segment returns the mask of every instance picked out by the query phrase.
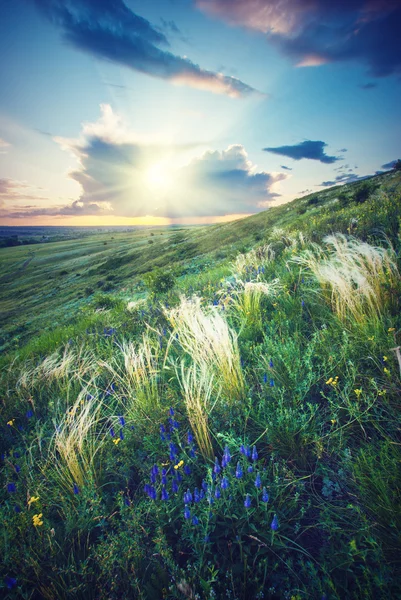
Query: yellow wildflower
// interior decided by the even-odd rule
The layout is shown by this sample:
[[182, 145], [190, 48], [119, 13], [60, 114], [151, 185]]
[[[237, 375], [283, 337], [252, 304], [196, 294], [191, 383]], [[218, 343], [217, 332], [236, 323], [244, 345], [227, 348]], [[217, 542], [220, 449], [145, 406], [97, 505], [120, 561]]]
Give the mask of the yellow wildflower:
[[11, 419], [13, 420], [9, 420], [7, 423], [7, 425], [11, 427], [12, 426], [13, 426], [15, 419]]
[[383, 356], [383, 362], [384, 362], [388, 361], [388, 357], [387, 356]]
[[43, 514], [41, 513], [37, 514], [34, 514], [32, 518], [33, 524], [35, 527], [42, 526], [43, 524], [43, 519], [42, 521]]
[[332, 426], [333, 425], [337, 422], [335, 419], [331, 419]]
[[333, 379], [331, 376], [325, 383], [327, 384], [325, 385], [330, 385], [332, 383]]
[[337, 375], [335, 378], [331, 377], [326, 381], [326, 385], [332, 385], [330, 386], [335, 387], [337, 386], [339, 377]]
[[369, 342], [370, 341], [374, 341], [374, 336], [370, 336], [372, 337], [368, 337]]
[[184, 461], [182, 460], [181, 459], [177, 465], [174, 465], [174, 469], [177, 470], [184, 465]]
[[384, 369], [384, 373], [387, 375], [390, 375], [390, 371], [389, 369], [385, 367]]
[[38, 501], [39, 500], [39, 496], [35, 497], [36, 496], [33, 496], [29, 498], [28, 503], [28, 507], [33, 503]]
[[396, 330], [394, 329], [396, 328], [392, 327], [388, 329], [388, 332], [392, 332]]
[[383, 396], [386, 395], [386, 391], [384, 388], [383, 390], [379, 390], [378, 393], [379, 396]]
[[354, 392], [356, 395], [358, 399], [359, 399], [361, 395], [363, 390], [361, 389], [363, 388], [358, 388], [360, 389], [355, 389]]
[[116, 445], [118, 445], [119, 441], [120, 443], [120, 438], [115, 438], [114, 440], [113, 438], [113, 443]]

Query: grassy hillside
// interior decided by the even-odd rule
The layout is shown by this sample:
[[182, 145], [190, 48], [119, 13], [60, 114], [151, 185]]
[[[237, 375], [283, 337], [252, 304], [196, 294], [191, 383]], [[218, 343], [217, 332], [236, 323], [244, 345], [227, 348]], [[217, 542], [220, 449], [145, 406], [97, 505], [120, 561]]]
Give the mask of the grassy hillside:
[[384, 599], [401, 597], [401, 437], [400, 273], [401, 174], [395, 172], [314, 194], [237, 222], [207, 227], [102, 233], [75, 240], [0, 249], [1, 275], [2, 348], [0, 390], [1, 515], [2, 597], [40, 599], [212, 598], [251, 599]]

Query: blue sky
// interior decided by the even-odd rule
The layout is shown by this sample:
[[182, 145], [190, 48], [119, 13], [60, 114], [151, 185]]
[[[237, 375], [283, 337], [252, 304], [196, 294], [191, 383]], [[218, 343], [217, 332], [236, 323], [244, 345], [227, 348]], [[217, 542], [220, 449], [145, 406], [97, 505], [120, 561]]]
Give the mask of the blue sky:
[[398, 0], [340, 0], [334, 4], [319, 0], [174, 0], [17, 0], [1, 2], [0, 39], [0, 216], [2, 224], [161, 224], [169, 222], [212, 222], [254, 213], [337, 182], [348, 181], [372, 174], [401, 155], [401, 128], [399, 114], [401, 82], [401, 8]]

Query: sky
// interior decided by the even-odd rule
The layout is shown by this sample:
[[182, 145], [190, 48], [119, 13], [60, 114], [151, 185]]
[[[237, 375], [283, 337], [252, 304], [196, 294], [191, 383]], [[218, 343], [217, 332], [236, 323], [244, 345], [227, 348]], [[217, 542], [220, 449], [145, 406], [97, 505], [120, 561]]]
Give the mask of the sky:
[[226, 221], [256, 213], [310, 193], [389, 169], [401, 155], [401, 0], [165, 0], [0, 0], [0, 221], [2, 225], [163, 225], [171, 223], [208, 223]]

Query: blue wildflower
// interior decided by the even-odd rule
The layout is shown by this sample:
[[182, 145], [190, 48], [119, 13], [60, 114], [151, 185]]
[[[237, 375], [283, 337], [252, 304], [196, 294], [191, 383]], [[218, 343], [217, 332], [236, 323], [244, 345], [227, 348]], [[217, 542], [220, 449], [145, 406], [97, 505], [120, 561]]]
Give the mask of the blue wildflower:
[[16, 473], [19, 473], [21, 469], [19, 465], [16, 465], [14, 466]]
[[6, 576], [4, 580], [5, 583], [8, 589], [11, 589], [17, 585], [17, 579], [12, 577]]
[[170, 406], [169, 412], [170, 416], [174, 416], [175, 412], [174, 414], [174, 409], [171, 407]]
[[220, 473], [221, 472], [221, 468], [219, 464], [218, 458], [215, 458], [215, 464], [213, 470], [216, 475]]
[[270, 381], [269, 385], [271, 386], [269, 387], [274, 387], [275, 383], [273, 378], [271, 378]]
[[184, 504], [188, 504], [192, 502], [193, 498], [191, 491], [188, 488], [184, 495]]
[[251, 473], [255, 470], [254, 469], [252, 465], [249, 465], [247, 469], [248, 474], [249, 473]]
[[241, 465], [238, 461], [235, 474], [236, 478], [242, 478], [243, 474], [243, 470]]
[[257, 450], [255, 445], [253, 446], [252, 455], [252, 459], [253, 461], [257, 461], [258, 457], [258, 455]]
[[197, 488], [195, 488], [194, 491], [194, 502], [197, 503], [199, 502], [201, 498], [200, 497], [199, 489]]
[[279, 527], [278, 519], [276, 515], [274, 515], [273, 519], [270, 526], [273, 531], [277, 531]]
[[123, 416], [119, 416], [119, 421], [122, 427], [126, 426], [125, 425], [125, 420]]
[[131, 504], [131, 503], [128, 497], [124, 497], [124, 503], [128, 508]]
[[222, 479], [221, 484], [221, 488], [223, 489], [227, 489], [229, 487], [229, 483], [228, 479], [224, 476]]
[[111, 427], [109, 432], [110, 432], [111, 437], [114, 437], [115, 435], [114, 429]]
[[73, 485], [73, 492], [75, 495], [79, 494], [80, 491], [78, 486], [75, 482]]
[[201, 485], [203, 490], [206, 492], [208, 489], [208, 484], [204, 481], [206, 480], [202, 480], [202, 481]]
[[270, 358], [269, 365], [270, 368], [274, 368], [273, 360], [271, 359]]
[[188, 445], [191, 445], [193, 442], [193, 436], [189, 431], [187, 434], [187, 441]]
[[172, 483], [172, 491], [173, 493], [177, 493], [179, 488], [179, 484], [175, 478]]
[[224, 455], [225, 463], [228, 464], [230, 462], [231, 458], [230, 452], [228, 446], [225, 446]]
[[120, 436], [119, 434], [120, 440], [124, 440], [124, 434], [122, 428], [120, 430]]
[[267, 382], [267, 373], [264, 373], [263, 380], [264, 384], [268, 383]]
[[21, 511], [21, 509], [19, 505], [15, 505], [14, 507], [14, 511], [17, 513], [20, 513]]
[[190, 475], [191, 474], [191, 470], [189, 466], [189, 465], [186, 464], [183, 469], [186, 475]]
[[199, 521], [197, 517], [195, 516], [193, 516], [192, 521], [193, 525], [196, 526], [199, 524]]
[[260, 488], [261, 488], [261, 478], [259, 472], [257, 475], [254, 483], [255, 487]]
[[263, 487], [262, 494], [262, 501], [266, 503], [269, 501], [269, 496], [268, 492], [267, 492], [265, 487]]
[[168, 500], [169, 498], [168, 492], [167, 491], [165, 487], [166, 486], [162, 486], [161, 496], [161, 500], [164, 501]]
[[245, 508], [250, 508], [251, 504], [251, 499], [249, 494], [246, 494], [246, 497], [244, 503]]
[[151, 470], [151, 474], [156, 475], [156, 477], [159, 473], [159, 469], [157, 465], [155, 464], [154, 464]]
[[189, 455], [191, 458], [195, 458], [196, 455], [195, 452], [194, 446], [192, 446], [189, 451]]
[[31, 419], [33, 415], [33, 411], [32, 410], [28, 410], [26, 413], [26, 418], [30, 419], [30, 417]]
[[185, 504], [184, 514], [184, 518], [186, 519], [190, 519], [191, 515], [189, 507], [186, 505]]
[[16, 492], [16, 488], [15, 483], [11, 483], [7, 484], [7, 491], [10, 493], [14, 493]]
[[246, 455], [246, 451], [244, 445], [241, 445], [240, 448], [240, 453], [244, 455]]
[[222, 498], [221, 497], [221, 493], [219, 487], [220, 486], [216, 486], [215, 491], [215, 495], [216, 499]]
[[305, 305], [305, 303], [303, 299], [301, 301], [301, 306], [304, 307]]
[[163, 468], [162, 470], [161, 477], [161, 481], [162, 485], [167, 485], [167, 473], [166, 469]]

